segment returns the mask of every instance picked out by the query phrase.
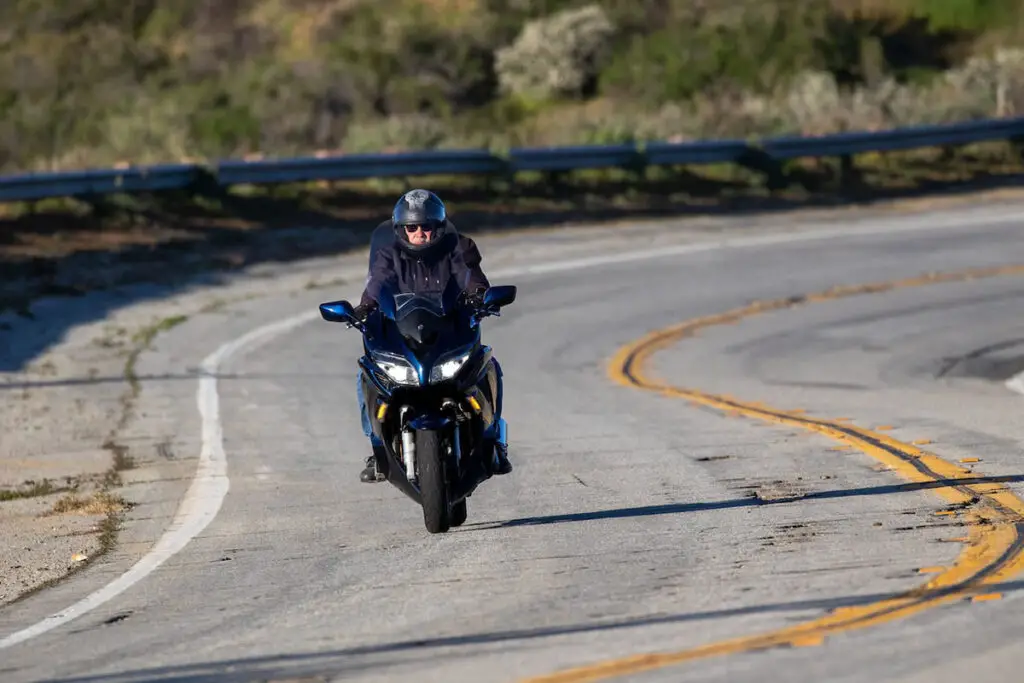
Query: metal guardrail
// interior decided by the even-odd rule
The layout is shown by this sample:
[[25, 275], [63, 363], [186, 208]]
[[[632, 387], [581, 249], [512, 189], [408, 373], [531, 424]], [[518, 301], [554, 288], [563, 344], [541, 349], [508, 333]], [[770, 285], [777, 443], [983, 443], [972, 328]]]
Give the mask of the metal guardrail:
[[438, 150], [432, 151], [389, 154], [361, 154], [319, 158], [315, 157], [253, 161], [229, 161], [221, 163], [215, 170], [217, 182], [225, 187], [242, 184], [274, 184], [315, 180], [334, 180], [439, 174], [488, 174], [504, 172], [504, 163], [486, 150]]
[[543, 171], [554, 172], [613, 167], [638, 169], [649, 166], [733, 163], [752, 165], [772, 175], [781, 162], [801, 157], [851, 157], [862, 153], [895, 151], [915, 148], [960, 146], [985, 141], [1024, 140], [1024, 118], [992, 119], [957, 124], [910, 127], [878, 132], [855, 132], [816, 137], [773, 137], [756, 143], [739, 140], [702, 141], [685, 143], [651, 142], [646, 144], [512, 149], [505, 157], [483, 150], [438, 150], [389, 154], [366, 154], [251, 161], [226, 160], [213, 167], [186, 164], [0, 176], [0, 201], [38, 200], [43, 198], [186, 189], [210, 183], [223, 188], [244, 184], [266, 185], [310, 181], [434, 175], [508, 175], [520, 171]]
[[0, 177], [0, 201], [34, 200], [55, 197], [172, 190], [185, 189], [197, 183], [203, 175], [203, 169], [199, 166], [187, 164], [157, 166], [60, 172], [29, 173]]
[[715, 163], [738, 163], [751, 154], [751, 147], [745, 142], [741, 140], [728, 140], [724, 141], [703, 141], [691, 143], [668, 143], [662, 142], [648, 143], [644, 149], [644, 154], [649, 165], [679, 165]]
[[1024, 138], [1024, 118], [996, 119], [954, 124], [922, 126], [874, 132], [856, 132], [832, 135], [819, 138], [807, 137], [784, 137], [765, 140], [761, 148], [770, 156], [781, 160], [805, 157], [847, 156], [868, 152], [884, 152], [936, 146], [941, 147], [965, 145], [980, 142]]

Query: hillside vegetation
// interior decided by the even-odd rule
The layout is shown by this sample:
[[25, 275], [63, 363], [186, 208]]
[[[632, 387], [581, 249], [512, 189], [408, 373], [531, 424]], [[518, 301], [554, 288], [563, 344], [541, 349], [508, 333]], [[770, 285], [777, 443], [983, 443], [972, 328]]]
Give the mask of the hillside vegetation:
[[60, 168], [232, 157], [257, 153], [278, 156], [333, 150], [356, 152], [443, 147], [491, 147], [824, 132], [1024, 113], [1024, 52], [1014, 47], [1024, 32], [1024, 0], [327, 0], [4, 0], [0, 5], [0, 170]]

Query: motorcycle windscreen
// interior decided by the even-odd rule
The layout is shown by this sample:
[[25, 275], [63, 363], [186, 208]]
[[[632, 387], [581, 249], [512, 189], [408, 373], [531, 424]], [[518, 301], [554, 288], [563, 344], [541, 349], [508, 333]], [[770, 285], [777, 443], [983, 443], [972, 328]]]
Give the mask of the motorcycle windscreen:
[[399, 334], [419, 350], [433, 346], [443, 334], [454, 334], [458, 319], [455, 314], [461, 290], [451, 278], [443, 292], [395, 293], [386, 286], [382, 291], [382, 300], [387, 302], [382, 307], [388, 317], [394, 320]]
[[397, 316], [396, 326], [400, 335], [418, 349], [433, 346], [439, 339], [444, 334], [452, 331], [453, 321], [440, 315], [433, 309], [426, 307], [410, 307]]
[[403, 293], [396, 291], [394, 281], [382, 283], [379, 294], [378, 301], [381, 314], [390, 319], [396, 321], [413, 310], [422, 309], [430, 311], [435, 315], [442, 317], [454, 312], [458, 306], [462, 291], [454, 277], [450, 277], [447, 282], [443, 291], [434, 291]]
[[446, 309], [442, 293], [400, 293], [394, 295], [394, 318], [398, 323], [404, 318], [420, 311], [442, 319], [446, 313]]

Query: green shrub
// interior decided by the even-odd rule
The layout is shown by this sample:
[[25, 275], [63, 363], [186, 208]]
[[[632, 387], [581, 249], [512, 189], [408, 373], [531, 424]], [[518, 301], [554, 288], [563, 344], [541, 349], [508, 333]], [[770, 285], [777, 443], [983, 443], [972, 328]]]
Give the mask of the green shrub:
[[1001, 27], [1018, 19], [1022, 4], [1017, 0], [911, 0], [907, 9], [909, 14], [926, 19], [933, 30], [956, 29], [976, 32]]
[[500, 86], [507, 93], [533, 99], [579, 96], [590, 90], [608, 55], [608, 42], [615, 30], [599, 5], [590, 5], [577, 9], [568, 9], [544, 18], [528, 22], [514, 43], [497, 51], [495, 66]]
[[656, 103], [688, 99], [708, 89], [749, 89], [759, 92], [769, 91], [790, 74], [814, 63], [814, 33], [796, 23], [796, 17], [773, 8], [750, 8], [745, 11], [713, 23], [680, 21], [651, 34], [636, 33], [616, 53], [612, 62], [600, 77], [600, 91], [609, 96], [638, 97]]

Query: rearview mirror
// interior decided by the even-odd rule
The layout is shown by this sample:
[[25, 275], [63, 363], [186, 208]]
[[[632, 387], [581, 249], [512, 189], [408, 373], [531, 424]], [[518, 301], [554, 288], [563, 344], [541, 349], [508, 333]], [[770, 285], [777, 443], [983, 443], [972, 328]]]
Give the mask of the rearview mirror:
[[319, 309], [322, 317], [325, 321], [332, 322], [340, 322], [352, 324], [356, 323], [353, 306], [346, 300], [330, 302], [320, 304]]
[[500, 307], [508, 305], [515, 301], [517, 292], [517, 286], [492, 286], [485, 292], [483, 302], [486, 307]]

